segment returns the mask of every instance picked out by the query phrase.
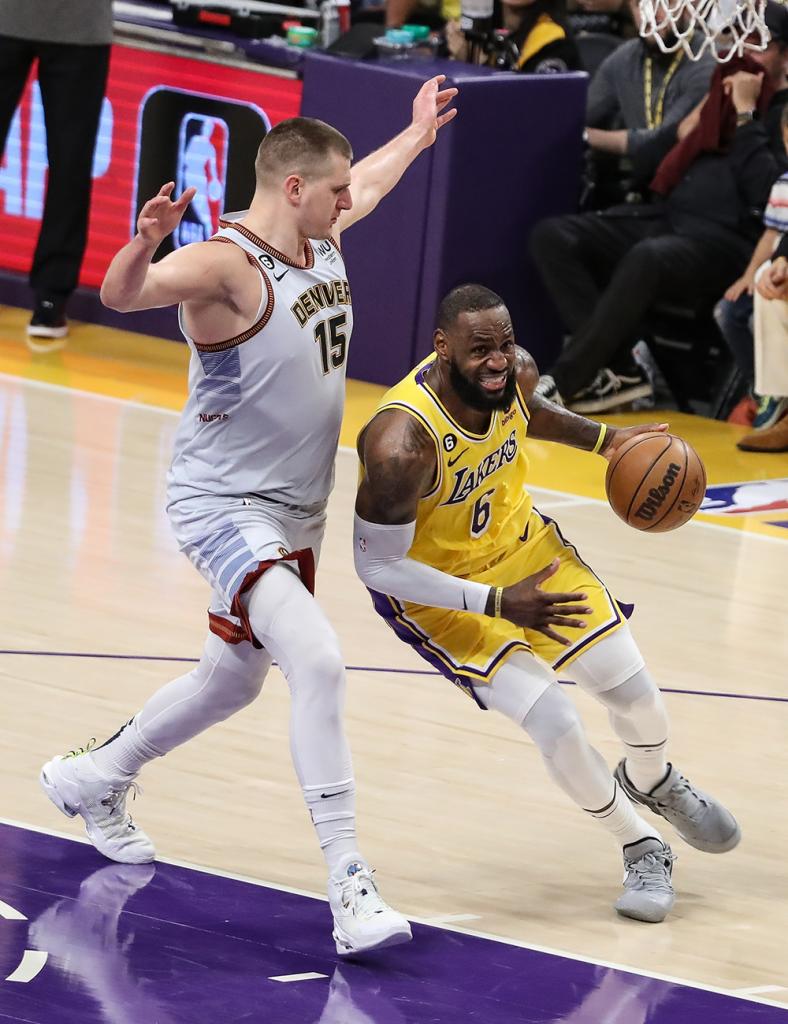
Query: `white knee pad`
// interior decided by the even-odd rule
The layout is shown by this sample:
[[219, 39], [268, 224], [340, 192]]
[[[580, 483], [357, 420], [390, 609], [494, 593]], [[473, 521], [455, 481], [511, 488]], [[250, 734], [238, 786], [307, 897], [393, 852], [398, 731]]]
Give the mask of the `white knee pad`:
[[491, 684], [474, 686], [475, 694], [486, 708], [497, 711], [514, 721], [518, 726], [522, 726], [526, 716], [545, 691], [557, 681], [551, 668], [535, 657], [524, 652], [515, 652], [495, 675]]
[[586, 691], [595, 696], [619, 686], [645, 668], [645, 662], [628, 626], [624, 624], [613, 633], [605, 637], [583, 653], [562, 671]]

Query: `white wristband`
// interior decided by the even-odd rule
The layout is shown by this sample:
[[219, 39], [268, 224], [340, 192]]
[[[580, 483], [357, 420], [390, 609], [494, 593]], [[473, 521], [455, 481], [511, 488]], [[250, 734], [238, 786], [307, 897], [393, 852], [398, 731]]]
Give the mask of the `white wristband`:
[[490, 592], [490, 586], [450, 575], [407, 556], [415, 535], [415, 522], [398, 525], [388, 525], [369, 523], [356, 515], [354, 519], [354, 558], [356, 570], [362, 581], [372, 590], [403, 600], [427, 606], [469, 611], [483, 615]]

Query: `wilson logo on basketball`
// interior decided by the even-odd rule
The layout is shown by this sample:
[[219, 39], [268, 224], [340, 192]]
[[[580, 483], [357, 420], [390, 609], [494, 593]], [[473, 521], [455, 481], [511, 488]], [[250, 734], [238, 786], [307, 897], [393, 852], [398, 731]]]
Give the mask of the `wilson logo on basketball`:
[[635, 513], [636, 517], [649, 521], [653, 519], [674, 485], [681, 471], [681, 467], [675, 463], [669, 463], [660, 486], [651, 488], [646, 499], [639, 507]]

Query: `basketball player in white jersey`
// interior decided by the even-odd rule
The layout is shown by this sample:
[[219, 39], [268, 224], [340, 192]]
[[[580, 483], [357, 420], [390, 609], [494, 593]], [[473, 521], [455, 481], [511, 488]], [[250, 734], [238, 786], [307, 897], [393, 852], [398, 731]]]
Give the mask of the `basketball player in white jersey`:
[[410, 940], [410, 924], [383, 901], [356, 842], [353, 771], [342, 720], [345, 683], [344, 663], [334, 631], [313, 597], [314, 575], [322, 538], [343, 410], [347, 348], [352, 329], [351, 293], [337, 241], [342, 230], [369, 214], [457, 111], [447, 108], [458, 90], [441, 88], [443, 75], [426, 82], [414, 99], [411, 125], [387, 144], [351, 168], [351, 145], [339, 132], [319, 120], [296, 118], [278, 124], [262, 140], [256, 160], [256, 190], [249, 209], [241, 218], [224, 220], [214, 238], [182, 247], [153, 265], [155, 249], [177, 226], [195, 190], [189, 188], [174, 202], [171, 182], [141, 209], [136, 237], [113, 258], [102, 287], [102, 301], [121, 312], [179, 303], [179, 321], [190, 347], [189, 396], [179, 425], [168, 483], [168, 511], [179, 545], [213, 588], [208, 638], [198, 667], [157, 691], [127, 725], [101, 747], [56, 757], [42, 768], [41, 786], [63, 813], [83, 816], [90, 839], [110, 860], [143, 864], [155, 858], [153, 844], [126, 813], [125, 799], [141, 768], [245, 706], [257, 697], [273, 658], [284, 673], [291, 693], [290, 751], [329, 871], [329, 892], [337, 951], [343, 955]]

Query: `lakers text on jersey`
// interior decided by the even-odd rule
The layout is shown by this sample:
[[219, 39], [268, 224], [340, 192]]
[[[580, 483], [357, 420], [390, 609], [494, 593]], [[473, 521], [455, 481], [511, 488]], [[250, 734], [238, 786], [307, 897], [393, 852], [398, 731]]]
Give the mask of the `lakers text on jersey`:
[[486, 434], [470, 433], [452, 418], [424, 378], [435, 357], [431, 356], [385, 395], [377, 411], [399, 408], [418, 420], [432, 438], [436, 450], [438, 470], [433, 488], [419, 503], [414, 541], [408, 556], [457, 577], [505, 587], [534, 574], [558, 558], [560, 566], [543, 586], [548, 591], [585, 593], [593, 614], [584, 617], [586, 629], [565, 631], [572, 643], [568, 648], [534, 630], [522, 629], [505, 619], [402, 602], [389, 595], [371, 592], [374, 606], [399, 637], [472, 698], [474, 685], [490, 682], [497, 670], [515, 650], [530, 650], [558, 669], [622, 624], [625, 615], [605, 587], [552, 520], [536, 511], [526, 487], [528, 464], [525, 448], [529, 413], [519, 389], [510, 409], [494, 411]]

